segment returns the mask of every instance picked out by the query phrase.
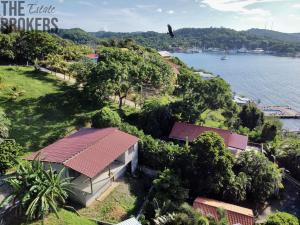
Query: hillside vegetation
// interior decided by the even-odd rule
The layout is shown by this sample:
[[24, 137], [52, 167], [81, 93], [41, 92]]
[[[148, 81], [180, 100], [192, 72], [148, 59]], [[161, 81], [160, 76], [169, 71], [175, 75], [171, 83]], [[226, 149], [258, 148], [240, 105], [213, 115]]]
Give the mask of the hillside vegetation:
[[121, 33], [113, 32], [106, 32], [102, 31], [89, 33], [77, 29], [71, 30], [61, 30], [59, 34], [60, 36], [65, 37], [76, 42], [80, 42], [84, 40], [87, 42], [95, 41], [94, 37], [100, 38], [95, 42], [105, 43], [105, 40], [110, 39], [127, 39], [129, 38], [134, 40], [139, 44], [156, 49], [175, 50], [178, 48], [193, 48], [191, 47], [207, 48], [238, 49], [244, 47], [249, 49], [262, 48], [267, 51], [271, 51], [277, 54], [284, 55], [293, 55], [300, 51], [300, 39], [298, 34], [288, 34], [265, 30], [254, 29], [247, 31], [236, 31], [232, 29], [222, 28], [182, 28], [184, 29], [179, 29], [174, 32], [176, 38], [172, 39], [165, 33], [159, 33], [150, 31], [146, 32]]

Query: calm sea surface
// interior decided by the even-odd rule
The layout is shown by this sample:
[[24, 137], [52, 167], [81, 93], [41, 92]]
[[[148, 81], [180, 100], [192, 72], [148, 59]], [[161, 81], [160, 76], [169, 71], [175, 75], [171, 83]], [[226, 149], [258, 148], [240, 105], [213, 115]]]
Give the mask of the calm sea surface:
[[[290, 106], [295, 110], [300, 111], [300, 59], [296, 58], [280, 57], [264, 55], [229, 55], [227, 60], [219, 60], [223, 55], [212, 53], [205, 53], [191, 54], [177, 53], [173, 55], [178, 57], [190, 66], [199, 69], [203, 69], [214, 73], [221, 76], [225, 80], [230, 83], [234, 92], [252, 99], [256, 101], [260, 100], [263, 105], [275, 105]], [[300, 120], [283, 120], [285, 128], [292, 130], [300, 130]]]

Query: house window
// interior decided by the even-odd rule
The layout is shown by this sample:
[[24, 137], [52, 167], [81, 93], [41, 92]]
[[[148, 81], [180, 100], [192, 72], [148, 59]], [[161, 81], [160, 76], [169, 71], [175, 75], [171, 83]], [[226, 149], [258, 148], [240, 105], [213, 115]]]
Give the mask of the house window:
[[82, 175], [78, 172], [72, 169], [69, 169], [69, 177], [73, 179], [72, 180], [76, 179], [77, 178]]

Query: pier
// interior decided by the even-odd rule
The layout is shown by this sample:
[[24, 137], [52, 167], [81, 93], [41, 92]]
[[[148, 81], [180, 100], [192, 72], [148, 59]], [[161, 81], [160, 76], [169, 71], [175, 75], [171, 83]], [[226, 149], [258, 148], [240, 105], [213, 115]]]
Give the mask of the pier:
[[266, 107], [262, 107], [262, 110], [266, 116], [272, 116], [277, 117], [283, 119], [300, 119], [300, 113], [288, 106], [264, 106]]

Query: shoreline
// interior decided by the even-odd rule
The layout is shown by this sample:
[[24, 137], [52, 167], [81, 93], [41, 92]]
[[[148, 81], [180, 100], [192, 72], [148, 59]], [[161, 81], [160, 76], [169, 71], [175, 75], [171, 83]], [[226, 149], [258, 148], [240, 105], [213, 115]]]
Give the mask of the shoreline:
[[[284, 57], [298, 59], [300, 59], [300, 55], [293, 56], [284, 54], [283, 54], [259, 53], [247, 52], [243, 53], [239, 52], [234, 53], [230, 52], [225, 54], [230, 55], [249, 55], [256, 56], [254, 55], [263, 56], [267, 56]], [[202, 51], [196, 52], [178, 51], [168, 51], [172, 54], [187, 54], [192, 55], [205, 53], [212, 54], [220, 55], [224, 55], [225, 51]], [[163, 50], [166, 51], [168, 50]]]

